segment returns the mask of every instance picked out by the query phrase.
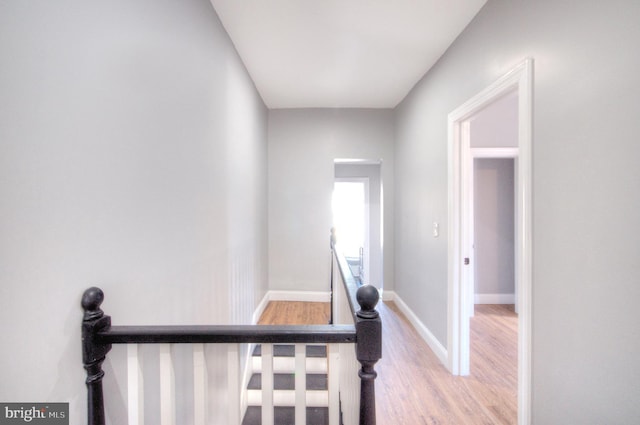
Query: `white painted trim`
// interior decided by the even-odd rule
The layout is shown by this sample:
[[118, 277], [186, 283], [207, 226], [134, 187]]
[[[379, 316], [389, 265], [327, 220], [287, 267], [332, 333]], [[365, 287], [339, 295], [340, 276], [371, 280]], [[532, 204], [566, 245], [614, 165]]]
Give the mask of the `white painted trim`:
[[330, 293], [322, 291], [269, 291], [267, 295], [269, 301], [289, 301], [312, 302], [330, 302]]
[[386, 290], [382, 288], [382, 289], [379, 290], [381, 298], [384, 301], [393, 301], [396, 296], [395, 292], [390, 290]]
[[463, 195], [462, 190], [464, 178], [462, 174], [465, 150], [461, 145], [461, 127], [463, 122], [497, 99], [514, 90], [518, 90], [518, 180], [517, 211], [519, 211], [517, 222], [518, 247], [516, 249], [517, 263], [521, 266], [516, 268], [519, 282], [518, 301], [519, 312], [518, 317], [519, 328], [518, 335], [518, 425], [527, 425], [531, 424], [531, 344], [532, 250], [532, 193], [533, 59], [527, 58], [513, 69], [449, 114], [448, 119], [448, 190], [449, 194], [448, 285], [448, 367], [453, 375], [468, 373], [469, 343], [468, 338], [469, 320], [462, 283], [464, 250], [462, 238], [463, 225], [462, 221]]
[[519, 288], [517, 304], [519, 309], [518, 350], [518, 425], [531, 425], [532, 349], [532, 296], [533, 226], [532, 221], [533, 203], [532, 169], [533, 155], [532, 151], [533, 135], [533, 59], [528, 59], [522, 66], [519, 88], [519, 157], [518, 166], [519, 170], [518, 181], [523, 193], [519, 193], [518, 207], [522, 212], [518, 225], [519, 232], [522, 236], [519, 241], [520, 268], [517, 270], [519, 274]]
[[266, 292], [262, 299], [256, 308], [253, 314], [252, 319], [252, 324], [257, 324], [259, 320], [267, 306], [270, 300], [269, 292]]
[[329, 372], [328, 383], [328, 394], [329, 416], [329, 425], [339, 425], [340, 421], [340, 379], [342, 372], [340, 364], [340, 348], [339, 344], [327, 344], [328, 363], [332, 365], [332, 367], [328, 368]]
[[382, 302], [383, 301], [393, 301], [397, 298], [399, 297], [395, 291], [382, 289], [379, 291]]
[[459, 375], [460, 339], [461, 318], [460, 291], [460, 265], [463, 258], [458, 248], [461, 242], [460, 235], [461, 187], [462, 178], [460, 169], [461, 153], [461, 147], [459, 142], [461, 137], [461, 125], [454, 121], [454, 117], [449, 114], [448, 121], [448, 223], [449, 228], [448, 235], [448, 310], [447, 314], [448, 328], [448, 340], [447, 344], [448, 360], [446, 366], [453, 375]]
[[[327, 390], [319, 390], [301, 391], [301, 402], [296, 402], [297, 390], [272, 390], [273, 400], [273, 406], [295, 407], [297, 411], [301, 406], [300, 413], [306, 413], [306, 407], [329, 407], [329, 395]], [[262, 403], [262, 394], [261, 390], [248, 390], [249, 403], [253, 406], [260, 406]], [[307, 424], [306, 420], [302, 422], [296, 420], [294, 424]], [[295, 377], [301, 376], [305, 376], [305, 374], [295, 374]], [[336, 410], [339, 412], [339, 408]]]
[[387, 301], [393, 301], [399, 309], [407, 318], [412, 325], [438, 358], [446, 366], [448, 357], [446, 348], [441, 344], [428, 328], [407, 305], [399, 296], [398, 294], [392, 291], [385, 291]]
[[[307, 405], [306, 366], [306, 344], [302, 343], [295, 343], [295, 350], [294, 399], [295, 424], [307, 424], [306, 409]], [[328, 393], [327, 395], [327, 407], [328, 405]]]
[[505, 294], [499, 293], [494, 294], [474, 294], [474, 304], [515, 304], [516, 297], [514, 293], [509, 293]]
[[236, 343], [227, 344], [227, 387], [228, 395], [227, 402], [228, 422], [231, 424], [240, 424], [246, 412], [242, 407], [242, 392], [239, 381], [240, 375], [239, 364], [240, 344]]
[[505, 148], [470, 148], [472, 157], [475, 158], [517, 158], [520, 150], [516, 147], [507, 147]]
[[[244, 365], [242, 372], [241, 389], [240, 407], [241, 417], [244, 417], [246, 413], [248, 405], [248, 397], [247, 388], [251, 377], [255, 371], [253, 367], [253, 358], [252, 354], [256, 344], [252, 343], [247, 344], [247, 348]], [[255, 325], [257, 322], [254, 322]]]
[[[475, 230], [474, 211], [475, 207], [474, 202], [474, 160], [471, 148], [471, 129], [470, 120], [465, 120], [460, 123], [462, 148], [461, 155], [462, 165], [461, 169], [462, 185], [462, 201], [461, 203], [462, 211], [467, 212], [463, 217], [461, 237], [463, 237], [462, 244], [462, 256], [469, 259], [469, 266], [461, 268], [461, 284], [465, 289], [461, 291], [460, 295], [465, 317], [470, 318], [474, 316], [474, 302], [473, 295], [475, 292]], [[466, 340], [470, 341], [470, 326], [461, 328], [461, 340]], [[471, 357], [468, 355], [460, 355], [461, 367], [461, 374], [465, 374], [462, 371], [469, 368], [469, 365], [464, 365], [464, 360]]]
[[262, 417], [261, 424], [266, 425], [274, 425], [274, 390], [273, 392], [274, 385], [273, 354], [273, 345], [269, 343], [261, 344], [261, 356], [262, 360], [261, 381], [261, 415]]
[[127, 373], [128, 381], [127, 401], [128, 425], [144, 425], [144, 382], [142, 368], [142, 354], [138, 344], [127, 344]]
[[160, 425], [176, 425], [176, 420], [175, 376], [173, 353], [173, 345], [164, 343], [159, 345], [160, 379]]
[[[208, 376], [205, 346], [202, 342], [196, 344], [192, 344], [193, 366], [194, 386], [194, 425], [204, 425], [208, 424]], [[244, 416], [244, 411], [241, 412]]]
[[334, 160], [334, 164], [357, 165], [379, 165], [383, 164], [381, 159], [376, 160], [368, 159], [341, 158], [337, 158], [335, 159]]

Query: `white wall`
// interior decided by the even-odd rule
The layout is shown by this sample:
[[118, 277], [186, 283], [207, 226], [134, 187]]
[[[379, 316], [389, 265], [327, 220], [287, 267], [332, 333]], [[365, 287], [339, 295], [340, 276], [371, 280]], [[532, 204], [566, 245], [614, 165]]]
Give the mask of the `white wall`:
[[[70, 401], [71, 423], [83, 423], [86, 415], [86, 394], [80, 349], [81, 297], [84, 288], [99, 284], [107, 294], [103, 307], [116, 324], [173, 324], [247, 322], [266, 289], [266, 109], [208, 1], [202, 0], [72, 1], [7, 1], [0, 3], [0, 200], [0, 333], [3, 339], [0, 355], [0, 401]], [[109, 376], [105, 378], [112, 391], [107, 399], [107, 414], [112, 423], [120, 423], [126, 392]], [[107, 362], [106, 370], [117, 366]]]
[[[419, 83], [396, 110], [396, 291], [446, 347], [447, 309], [447, 114], [529, 56], [535, 59], [533, 169], [533, 420], [535, 424], [617, 424], [640, 423], [639, 385], [640, 367], [636, 357], [640, 349], [640, 309], [636, 308], [640, 295], [640, 246], [637, 240], [640, 233], [640, 169], [636, 164], [640, 153], [640, 120], [636, 119], [640, 109], [636, 70], [640, 65], [640, 51], [636, 46], [640, 35], [640, 3], [625, 1], [597, 2], [511, 2], [490, 0], [437, 64]], [[432, 221], [441, 221], [442, 236], [435, 240], [429, 232]]]
[[330, 266], [329, 233], [332, 223], [331, 200], [334, 178], [334, 158], [348, 158], [382, 160], [382, 182], [384, 189], [384, 276], [385, 288], [393, 289], [393, 178], [394, 174], [393, 155], [393, 112], [389, 110], [332, 109], [300, 109], [296, 110], [270, 110], [269, 115], [269, 283], [271, 290], [328, 291]]

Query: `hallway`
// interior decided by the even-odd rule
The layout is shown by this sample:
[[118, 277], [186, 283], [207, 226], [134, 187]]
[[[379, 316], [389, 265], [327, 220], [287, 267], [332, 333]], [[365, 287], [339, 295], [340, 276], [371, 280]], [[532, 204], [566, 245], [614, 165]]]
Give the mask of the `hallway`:
[[[455, 377], [451, 376], [393, 302], [383, 302], [377, 308], [383, 320], [383, 357], [376, 366], [378, 374], [376, 384], [377, 422], [386, 425], [448, 424], [453, 425], [473, 424], [510, 425], [517, 422], [517, 317], [513, 311], [513, 306], [487, 305], [477, 305], [475, 317], [471, 320], [471, 375], [467, 377]], [[260, 324], [322, 324], [328, 320], [329, 304], [323, 303], [271, 302], [261, 317]]]

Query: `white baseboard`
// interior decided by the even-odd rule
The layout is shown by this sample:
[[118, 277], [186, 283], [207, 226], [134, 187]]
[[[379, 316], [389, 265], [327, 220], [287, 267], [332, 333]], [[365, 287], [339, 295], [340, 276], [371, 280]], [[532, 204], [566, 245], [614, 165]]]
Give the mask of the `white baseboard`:
[[444, 366], [448, 368], [448, 355], [447, 350], [407, 305], [394, 291], [384, 291], [383, 296], [383, 301], [391, 301], [395, 302], [399, 309], [406, 317], [423, 339], [429, 346]]
[[267, 306], [270, 300], [269, 296], [269, 292], [266, 292], [264, 296], [256, 308], [253, 314], [252, 319], [252, 324], [257, 324], [259, 320]]
[[514, 292], [509, 294], [475, 294], [474, 300], [475, 304], [515, 304], [515, 296]]
[[267, 296], [269, 297], [269, 301], [288, 301], [311, 302], [330, 302], [330, 293], [322, 291], [268, 291]]
[[380, 289], [379, 291], [381, 294], [381, 299], [384, 301], [393, 301], [394, 297], [396, 296], [394, 292], [389, 290]]

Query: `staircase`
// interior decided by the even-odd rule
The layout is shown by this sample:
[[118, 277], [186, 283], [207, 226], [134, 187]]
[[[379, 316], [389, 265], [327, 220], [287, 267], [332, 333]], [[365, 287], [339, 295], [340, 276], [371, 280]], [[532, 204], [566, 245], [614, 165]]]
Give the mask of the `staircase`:
[[[328, 387], [327, 374], [328, 366], [326, 345], [307, 345], [305, 358], [306, 372], [306, 425], [328, 425], [329, 421], [328, 400]], [[273, 387], [274, 425], [295, 425], [295, 345], [281, 345], [275, 344], [273, 348]], [[254, 372], [247, 386], [247, 410], [241, 425], [260, 425], [262, 421], [261, 415], [262, 411], [262, 345], [257, 345], [252, 354], [252, 368]]]
[[[92, 425], [106, 425], [105, 394], [102, 383], [105, 372], [102, 365], [114, 344], [126, 345], [127, 357], [124, 367], [127, 375], [127, 422], [134, 425], [144, 423], [145, 399], [155, 400], [151, 408], [158, 408], [161, 423], [175, 423], [178, 410], [182, 415], [191, 410], [196, 425], [206, 425], [211, 405], [208, 399], [208, 364], [214, 363], [214, 370], [227, 366], [227, 392], [225, 400], [227, 407], [216, 412], [226, 414], [229, 424], [237, 424], [244, 409], [243, 425], [297, 425], [375, 424], [375, 364], [382, 356], [382, 322], [375, 306], [379, 299], [378, 289], [369, 285], [360, 285], [348, 270], [346, 260], [332, 249], [334, 267], [332, 273], [332, 324], [324, 325], [128, 325], [111, 326], [111, 317], [101, 309], [105, 294], [100, 288], [90, 287], [83, 294], [81, 304], [84, 311], [82, 322], [82, 361], [87, 374], [87, 424]], [[144, 375], [139, 350], [141, 344], [157, 344], [160, 363], [159, 386], [143, 386]], [[187, 360], [187, 356], [173, 356], [174, 347], [190, 343], [193, 357], [192, 363], [193, 389], [190, 401], [183, 397], [184, 385], [176, 386], [175, 369], [186, 371], [189, 380], [189, 366], [174, 367], [177, 360]], [[240, 351], [248, 344], [262, 344], [249, 358], [254, 362], [251, 371], [255, 374], [245, 393], [240, 390]], [[205, 347], [210, 344], [218, 347], [215, 352], [207, 354]], [[216, 385], [224, 389], [226, 383], [216, 381]], [[144, 389], [152, 394], [147, 398]]]

